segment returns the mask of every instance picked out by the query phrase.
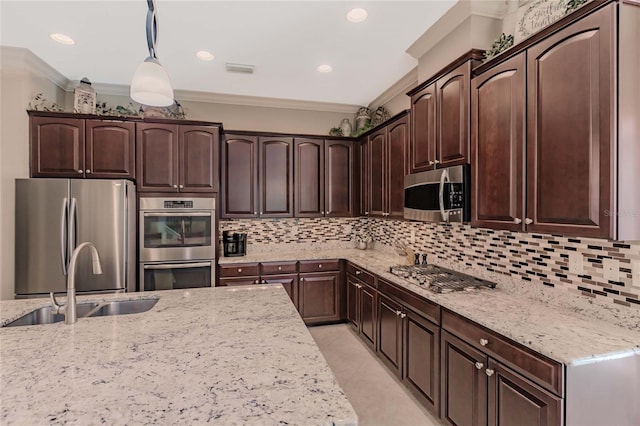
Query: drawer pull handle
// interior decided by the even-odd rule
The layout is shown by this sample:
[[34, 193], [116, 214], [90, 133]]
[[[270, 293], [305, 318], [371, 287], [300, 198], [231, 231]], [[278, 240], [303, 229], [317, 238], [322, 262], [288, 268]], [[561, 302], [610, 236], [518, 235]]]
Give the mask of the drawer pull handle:
[[404, 319], [407, 315], [408, 314], [402, 313], [400, 314], [400, 318]]
[[480, 362], [476, 362], [475, 365], [475, 367], [479, 370], [481, 370], [484, 366], [484, 364]]
[[357, 270], [356, 270], [355, 274], [358, 275], [362, 274], [361, 273], [361, 271]]
[[494, 374], [494, 370], [492, 369], [486, 369], [485, 371], [487, 376], [489, 376], [489, 377], [493, 375]]
[[480, 339], [480, 344], [483, 346], [487, 346], [489, 342], [487, 339]]

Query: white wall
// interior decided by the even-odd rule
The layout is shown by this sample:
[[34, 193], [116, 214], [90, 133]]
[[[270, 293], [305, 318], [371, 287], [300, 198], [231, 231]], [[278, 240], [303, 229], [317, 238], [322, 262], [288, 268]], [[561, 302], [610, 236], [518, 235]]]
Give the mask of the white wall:
[[28, 105], [35, 93], [42, 93], [49, 100], [60, 103], [64, 102], [64, 91], [41, 73], [35, 71], [38, 66], [42, 66], [32, 54], [25, 50], [2, 47], [0, 51], [0, 237], [0, 299], [12, 299], [14, 295], [15, 196], [14, 179], [29, 177], [29, 122], [27, 112]]

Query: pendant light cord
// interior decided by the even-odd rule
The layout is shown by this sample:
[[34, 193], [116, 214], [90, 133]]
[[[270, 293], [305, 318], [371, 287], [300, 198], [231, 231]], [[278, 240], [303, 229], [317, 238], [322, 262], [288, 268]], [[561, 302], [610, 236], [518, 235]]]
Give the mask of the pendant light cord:
[[149, 52], [149, 56], [154, 59], [157, 59], [156, 52], [156, 47], [158, 31], [158, 26], [157, 15], [155, 9], [155, 0], [147, 0], [149, 10], [148, 10], [146, 22], [146, 33], [147, 41]]

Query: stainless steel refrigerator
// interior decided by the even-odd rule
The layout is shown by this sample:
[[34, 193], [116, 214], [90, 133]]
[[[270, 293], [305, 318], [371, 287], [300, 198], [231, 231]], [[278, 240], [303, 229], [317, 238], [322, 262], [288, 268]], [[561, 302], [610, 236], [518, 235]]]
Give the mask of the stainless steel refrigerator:
[[66, 179], [16, 179], [15, 292], [17, 298], [43, 296], [51, 292], [65, 292], [70, 257], [76, 246], [87, 241], [94, 243], [101, 258], [103, 274], [93, 275], [89, 250], [81, 252], [78, 260], [76, 278], [76, 291], [80, 293], [135, 291], [136, 267], [135, 246], [136, 206], [135, 187], [132, 182], [123, 180]]

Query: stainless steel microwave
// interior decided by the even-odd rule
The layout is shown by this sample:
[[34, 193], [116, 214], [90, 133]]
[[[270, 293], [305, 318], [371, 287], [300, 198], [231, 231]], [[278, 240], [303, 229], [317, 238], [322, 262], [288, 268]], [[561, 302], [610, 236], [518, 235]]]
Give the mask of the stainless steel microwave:
[[418, 173], [404, 176], [404, 215], [405, 219], [435, 222], [468, 222], [470, 218], [470, 173], [469, 164], [451, 167]]

